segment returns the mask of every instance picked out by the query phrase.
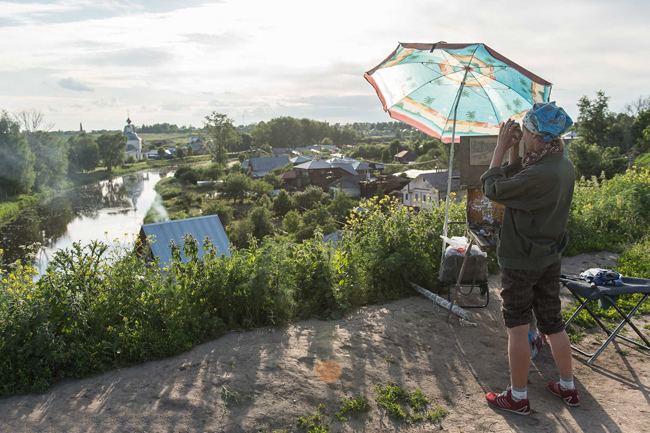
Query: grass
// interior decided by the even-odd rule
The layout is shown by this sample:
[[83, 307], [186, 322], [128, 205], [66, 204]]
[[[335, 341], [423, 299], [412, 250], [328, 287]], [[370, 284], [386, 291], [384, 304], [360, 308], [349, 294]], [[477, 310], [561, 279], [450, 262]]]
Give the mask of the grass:
[[313, 415], [302, 416], [298, 418], [296, 423], [299, 428], [303, 428], [307, 429], [307, 433], [329, 433], [329, 425], [324, 421], [323, 416], [325, 411], [325, 407], [323, 404], [319, 404], [317, 412]]
[[239, 406], [241, 402], [241, 398], [238, 392], [229, 391], [225, 386], [222, 386], [222, 390], [221, 397], [224, 401], [226, 405], [227, 405], [229, 401], [234, 401], [237, 406]]
[[[397, 420], [403, 420], [409, 424], [422, 421], [426, 418], [422, 413], [432, 400], [426, 397], [419, 387], [414, 391], [409, 391], [393, 383], [383, 386], [380, 384], [375, 384], [375, 391], [378, 395], [375, 399], [378, 404], [386, 409], [390, 417]], [[401, 404], [405, 404], [415, 412], [410, 413], [402, 408]]]
[[434, 406], [434, 410], [432, 411], [427, 412], [426, 417], [427, 420], [432, 422], [436, 422], [440, 421], [449, 414], [448, 410], [442, 407], [436, 406]]
[[41, 202], [46, 194], [42, 193], [35, 193], [33, 194], [22, 194], [9, 199], [0, 203], [0, 225], [9, 221], [26, 209], [35, 205]]
[[213, 194], [217, 189], [217, 185], [206, 187], [198, 188], [192, 185], [184, 185], [177, 179], [173, 177], [169, 177], [160, 180], [156, 185], [155, 189], [161, 196], [163, 200], [162, 205], [169, 214], [169, 219], [174, 220], [183, 219], [202, 215], [205, 210], [214, 205], [221, 204], [225, 205], [233, 209], [233, 216], [234, 220], [239, 220], [247, 216], [250, 211], [255, 207], [254, 201], [250, 198], [238, 199], [235, 204], [231, 200], [222, 198], [214, 197]]
[[365, 411], [368, 408], [366, 399], [362, 396], [355, 399], [342, 400], [339, 410], [336, 414], [337, 418], [341, 421], [347, 421], [347, 419], [344, 415], [348, 412], [356, 413]]

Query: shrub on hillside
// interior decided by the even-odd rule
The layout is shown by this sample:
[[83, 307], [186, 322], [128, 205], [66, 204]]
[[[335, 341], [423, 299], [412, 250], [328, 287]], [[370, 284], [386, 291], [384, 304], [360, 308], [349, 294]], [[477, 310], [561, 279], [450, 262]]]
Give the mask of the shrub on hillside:
[[203, 213], [203, 215], [218, 215], [221, 222], [224, 227], [231, 223], [234, 219], [234, 211], [232, 207], [226, 204], [222, 203], [215, 203], [207, 208]]
[[[145, 264], [136, 253], [141, 245], [112, 246], [99, 242], [56, 251], [44, 277], [34, 281], [35, 268], [18, 263], [0, 276], [0, 394], [7, 395], [19, 392], [43, 391], [55, 380], [67, 377], [79, 377], [117, 367], [176, 354], [231, 329], [243, 329], [308, 318], [316, 315], [338, 317], [350, 308], [374, 302], [382, 302], [413, 293], [407, 281], [414, 281], [432, 288], [438, 268], [443, 209], [413, 211], [385, 199], [362, 204], [370, 210], [367, 214], [354, 214], [337, 250], [321, 241], [322, 232], [302, 244], [267, 236], [260, 245], [255, 240], [247, 249], [233, 249], [231, 257], [220, 257], [209, 242], [204, 243], [205, 255], [199, 260], [197, 241], [188, 235], [183, 247], [173, 247], [173, 261], [161, 273], [157, 263]], [[464, 204], [453, 204], [451, 216], [458, 221], [464, 214]], [[250, 224], [238, 234], [246, 235], [255, 229], [247, 217], [238, 224]]]
[[617, 175], [608, 180], [603, 178], [587, 180], [581, 179], [576, 185], [570, 214], [567, 226], [569, 237], [569, 244], [566, 251], [568, 255], [594, 251], [610, 250], [618, 245], [632, 242], [643, 237], [647, 232], [650, 222], [650, 172], [646, 169], [631, 169], [621, 175]]

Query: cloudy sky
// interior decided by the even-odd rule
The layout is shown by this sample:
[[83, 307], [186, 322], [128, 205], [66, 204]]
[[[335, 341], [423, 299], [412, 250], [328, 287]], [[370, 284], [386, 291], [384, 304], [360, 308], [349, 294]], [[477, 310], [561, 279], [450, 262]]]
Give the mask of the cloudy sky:
[[465, 0], [461, 1], [415, 0], [390, 1], [334, 0], [323, 2], [288, 0], [25, 0], [0, 1], [0, 110], [41, 109], [58, 130], [76, 129], [82, 121], [86, 130], [122, 128], [128, 111], [136, 124], [163, 122], [200, 126], [204, 116], [213, 111], [229, 114], [238, 125], [286, 115], [338, 122], [392, 120], [383, 111], [372, 87], [363, 79], [363, 73], [377, 65], [401, 42], [482, 42], [554, 84], [551, 96], [574, 117], [578, 98], [602, 89], [611, 97], [610, 108], [617, 111], [640, 95], [650, 95], [650, 27], [646, 24], [650, 13], [650, 2], [638, 0], [569, 0], [541, 2], [530, 8], [522, 1]]

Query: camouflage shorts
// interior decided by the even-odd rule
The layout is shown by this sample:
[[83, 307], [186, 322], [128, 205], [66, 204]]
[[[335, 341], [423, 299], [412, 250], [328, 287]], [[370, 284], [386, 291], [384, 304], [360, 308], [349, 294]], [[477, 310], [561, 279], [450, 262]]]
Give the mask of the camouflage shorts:
[[508, 328], [529, 324], [532, 319], [533, 310], [537, 321], [538, 330], [548, 336], [562, 331], [565, 327], [561, 314], [561, 302], [559, 297], [561, 268], [561, 260], [543, 269], [533, 269], [525, 270], [501, 268], [501, 279], [502, 287], [501, 296], [503, 301], [502, 308], [505, 323]]

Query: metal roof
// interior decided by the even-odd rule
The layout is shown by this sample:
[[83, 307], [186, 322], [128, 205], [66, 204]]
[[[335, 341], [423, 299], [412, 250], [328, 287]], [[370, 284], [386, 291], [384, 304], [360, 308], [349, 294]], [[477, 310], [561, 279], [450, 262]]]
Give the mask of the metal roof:
[[335, 168], [339, 168], [343, 170], [352, 175], [358, 175], [357, 171], [355, 170], [351, 164], [332, 164], [332, 167]]
[[396, 154], [395, 157], [400, 158], [407, 157], [405, 156], [414, 157], [416, 156], [409, 151], [407, 150], [404, 151], [402, 151]]
[[[208, 236], [219, 253], [230, 257], [229, 247], [230, 243], [218, 215], [209, 215], [211, 216], [198, 217], [143, 225], [141, 229], [141, 235], [147, 236], [154, 235], [155, 242], [151, 245], [151, 249], [154, 256], [160, 257], [160, 264], [162, 268], [172, 259], [169, 245], [171, 240], [182, 247], [183, 243], [183, 236], [187, 233], [191, 233], [198, 242], [199, 246], [199, 257], [203, 257], [204, 251], [202, 243]], [[186, 260], [181, 248], [181, 255], [184, 261]]]
[[290, 161], [294, 164], [301, 164], [312, 160], [317, 158], [310, 156], [305, 156], [301, 155], [290, 159]]
[[360, 187], [359, 182], [364, 181], [366, 176], [360, 175], [350, 176], [346, 175], [336, 180], [329, 185], [332, 187], [340, 187], [344, 189], [355, 189]]
[[355, 170], [360, 171], [365, 171], [370, 170], [372, 169], [370, 165], [368, 163], [361, 161], [356, 161], [350, 164], [352, 165], [352, 166]]
[[124, 132], [123, 135], [127, 137], [128, 140], [134, 140], [139, 141], [140, 139], [135, 132]]
[[261, 172], [259, 171], [269, 172], [278, 167], [282, 167], [286, 165], [290, 162], [288, 156], [283, 155], [281, 156], [271, 157], [255, 158], [251, 158], [250, 161], [251, 168], [253, 172]]
[[[440, 171], [442, 172], [428, 173], [419, 175], [424, 179], [436, 189], [442, 192], [447, 192], [448, 171]], [[460, 180], [452, 178], [451, 191], [456, 191], [460, 190]], [[453, 171], [451, 176], [456, 177], [460, 175], [460, 171]]]
[[328, 169], [332, 167], [331, 164], [325, 161], [321, 160], [313, 160], [299, 165], [297, 165], [293, 168], [300, 169], [304, 169], [308, 170], [315, 169]]

